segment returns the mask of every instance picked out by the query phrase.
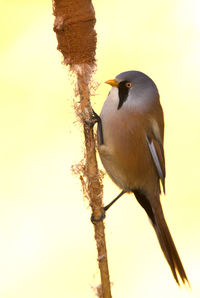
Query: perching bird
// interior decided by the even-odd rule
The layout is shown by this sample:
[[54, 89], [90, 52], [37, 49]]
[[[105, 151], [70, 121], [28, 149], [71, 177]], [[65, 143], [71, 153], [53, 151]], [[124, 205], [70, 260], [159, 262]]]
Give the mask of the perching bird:
[[102, 163], [111, 179], [123, 190], [118, 197], [109, 204], [105, 209], [106, 210], [121, 196], [127, 192], [133, 192], [140, 205], [144, 208], [154, 228], [162, 250], [169, 265], [176, 281], [179, 285], [178, 275], [184, 283], [189, 283], [184, 269], [166, 222], [160, 201], [160, 182], [165, 193], [165, 160], [163, 147], [164, 125], [163, 113], [159, 98], [158, 90], [154, 82], [148, 76], [141, 72], [137, 71], [128, 71], [117, 75], [115, 79], [105, 82], [113, 86], [103, 106], [98, 122], [98, 149]]

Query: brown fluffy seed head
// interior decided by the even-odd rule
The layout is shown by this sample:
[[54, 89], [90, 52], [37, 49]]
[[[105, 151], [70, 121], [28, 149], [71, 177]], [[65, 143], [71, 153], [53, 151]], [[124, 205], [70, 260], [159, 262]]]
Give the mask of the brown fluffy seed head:
[[94, 9], [91, 0], [67, 0], [54, 0], [53, 5], [55, 18], [54, 27], [54, 31], [56, 32], [58, 43], [58, 50], [61, 51], [64, 57], [64, 63], [72, 67], [73, 65], [82, 64], [95, 65], [96, 36], [96, 31], [94, 30], [94, 26], [96, 22]]

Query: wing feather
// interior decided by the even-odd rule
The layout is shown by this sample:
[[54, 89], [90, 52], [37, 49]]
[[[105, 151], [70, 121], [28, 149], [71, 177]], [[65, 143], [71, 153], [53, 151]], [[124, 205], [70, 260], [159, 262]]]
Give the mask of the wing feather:
[[157, 139], [156, 138], [152, 132], [150, 135], [147, 135], [146, 140], [154, 163], [159, 177], [161, 181], [163, 189], [164, 194], [165, 192], [165, 163], [164, 152], [163, 147], [160, 141]]

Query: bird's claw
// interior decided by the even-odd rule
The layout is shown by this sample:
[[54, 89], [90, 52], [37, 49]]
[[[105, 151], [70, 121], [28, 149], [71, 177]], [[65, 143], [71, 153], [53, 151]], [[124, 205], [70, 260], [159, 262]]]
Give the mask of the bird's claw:
[[90, 127], [91, 127], [92, 129], [95, 124], [100, 122], [101, 120], [101, 119], [97, 113], [92, 109], [92, 114], [90, 115], [90, 119], [88, 120], [84, 120], [84, 123]]
[[103, 211], [99, 218], [95, 218], [93, 214], [91, 216], [91, 221], [94, 225], [95, 224], [99, 222], [104, 220], [106, 216], [105, 213], [104, 208]]

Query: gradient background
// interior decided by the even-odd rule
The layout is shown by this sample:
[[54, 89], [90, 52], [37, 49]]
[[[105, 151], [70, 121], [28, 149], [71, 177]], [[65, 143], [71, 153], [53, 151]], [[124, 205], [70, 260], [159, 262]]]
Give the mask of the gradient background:
[[[56, 49], [57, 43], [55, 34], [52, 29], [53, 21], [51, 1], [43, 0], [25, 1], [8, 0], [1, 1], [0, 20], [1, 31], [0, 54], [0, 201], [0, 298], [53, 298], [76, 297], [91, 298], [95, 296], [93, 288], [100, 282], [96, 259], [96, 250], [88, 205], [88, 201], [82, 199], [81, 189], [78, 177], [74, 177], [71, 172], [71, 165], [79, 162], [83, 154], [83, 140], [80, 126], [76, 120], [73, 109], [73, 89], [67, 69], [61, 64], [62, 56]], [[200, 83], [199, 79], [200, 59], [200, 5], [199, 0], [176, 0], [160, 1], [156, 0], [126, 1], [102, 0], [93, 1], [97, 19], [96, 29], [98, 34], [97, 57], [98, 67], [95, 78], [100, 85], [92, 101], [95, 110], [99, 113], [110, 87], [102, 83], [121, 72], [132, 69], [140, 70], [151, 76], [158, 86], [165, 115], [165, 148], [167, 172], [166, 186], [167, 194], [162, 200], [166, 218], [192, 286], [192, 292], [177, 287], [159, 246], [155, 235], [144, 212], [131, 195], [126, 195], [109, 212], [105, 221], [111, 281], [113, 282], [112, 293], [114, 298], [137, 298], [200, 297], [200, 129]], [[105, 204], [120, 192], [107, 176], [104, 180]]]

